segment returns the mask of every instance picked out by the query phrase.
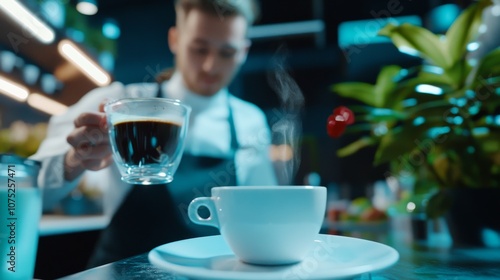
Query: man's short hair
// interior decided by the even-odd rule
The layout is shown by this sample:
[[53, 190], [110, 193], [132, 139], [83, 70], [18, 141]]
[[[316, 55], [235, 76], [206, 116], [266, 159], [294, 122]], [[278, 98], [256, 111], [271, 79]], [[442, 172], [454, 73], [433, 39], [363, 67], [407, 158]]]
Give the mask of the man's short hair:
[[260, 8], [258, 4], [257, 0], [175, 0], [175, 5], [176, 9], [181, 9], [186, 15], [193, 9], [198, 9], [204, 12], [215, 15], [221, 18], [228, 16], [242, 15], [247, 21], [248, 25], [253, 25], [260, 15]]

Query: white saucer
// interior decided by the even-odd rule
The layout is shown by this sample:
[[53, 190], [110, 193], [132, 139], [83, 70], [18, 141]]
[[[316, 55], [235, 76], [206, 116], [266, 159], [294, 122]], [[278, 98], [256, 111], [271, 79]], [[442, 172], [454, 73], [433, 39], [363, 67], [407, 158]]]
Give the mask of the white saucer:
[[220, 235], [183, 240], [162, 245], [149, 252], [149, 261], [156, 266], [176, 274], [196, 279], [237, 279], [241, 280], [270, 279], [337, 279], [350, 278], [364, 273], [377, 271], [389, 267], [399, 259], [399, 253], [393, 248], [383, 244], [362, 239], [331, 235], [323, 235], [319, 234], [315, 244], [306, 258], [301, 262], [296, 264], [280, 266], [260, 266], [247, 264], [238, 260]]

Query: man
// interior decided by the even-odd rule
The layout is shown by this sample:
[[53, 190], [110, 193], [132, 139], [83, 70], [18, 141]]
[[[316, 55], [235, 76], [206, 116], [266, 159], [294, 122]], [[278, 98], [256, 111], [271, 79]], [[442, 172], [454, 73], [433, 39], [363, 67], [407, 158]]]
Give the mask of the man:
[[[145, 252], [163, 243], [189, 237], [217, 233], [194, 226], [184, 214], [190, 200], [197, 196], [209, 196], [211, 187], [219, 185], [273, 185], [277, 183], [268, 154], [270, 134], [264, 114], [255, 106], [227, 93], [227, 86], [246, 59], [250, 43], [246, 35], [249, 26], [255, 19], [254, 2], [247, 0], [176, 0], [175, 7], [177, 15], [176, 26], [170, 28], [168, 35], [169, 47], [175, 57], [175, 69], [170, 79], [160, 84], [134, 84], [125, 86], [120, 83], [114, 83], [108, 87], [96, 89], [87, 94], [64, 115], [52, 118], [49, 124], [48, 135], [33, 158], [43, 162], [39, 183], [43, 189], [44, 209], [49, 209], [72, 190], [84, 177], [88, 184], [101, 188], [104, 193], [105, 214], [112, 217], [110, 224], [104, 231], [90, 266], [98, 265]], [[166, 186], [130, 186], [120, 181], [120, 176], [112, 160], [102, 107], [106, 99], [143, 96], [172, 98], [180, 100], [192, 108], [184, 155], [172, 182]]]

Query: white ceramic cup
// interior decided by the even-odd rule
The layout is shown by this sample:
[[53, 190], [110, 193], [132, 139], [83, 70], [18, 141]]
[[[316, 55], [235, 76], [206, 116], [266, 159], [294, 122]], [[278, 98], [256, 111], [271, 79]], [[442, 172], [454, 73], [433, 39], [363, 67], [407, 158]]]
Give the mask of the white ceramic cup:
[[[306, 255], [317, 237], [324, 219], [326, 207], [326, 188], [314, 186], [229, 186], [225, 187], [214, 187], [211, 191], [211, 197], [203, 197], [195, 198], [188, 207], [188, 213], [190, 220], [197, 224], [216, 227], [237, 257], [243, 262], [261, 265], [280, 265], [300, 262]], [[205, 206], [210, 212], [210, 216], [205, 218], [200, 216], [198, 212], [199, 208]]]

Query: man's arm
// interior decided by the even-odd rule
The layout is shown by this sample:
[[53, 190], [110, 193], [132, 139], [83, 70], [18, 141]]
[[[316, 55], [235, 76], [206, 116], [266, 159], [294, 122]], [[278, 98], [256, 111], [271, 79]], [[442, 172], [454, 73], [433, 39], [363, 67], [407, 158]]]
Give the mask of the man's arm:
[[102, 111], [102, 101], [108, 98], [119, 98], [123, 93], [123, 85], [117, 83], [91, 91], [75, 104], [63, 115], [54, 116], [50, 119], [46, 137], [35, 154], [29, 158], [42, 162], [38, 183], [43, 192], [43, 205], [45, 210], [49, 210], [61, 199], [77, 186], [84, 171], [88, 170], [98, 170], [108, 166], [112, 162], [109, 150], [108, 138]]

